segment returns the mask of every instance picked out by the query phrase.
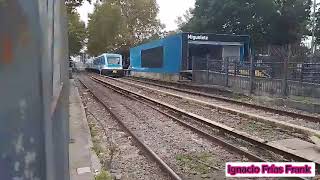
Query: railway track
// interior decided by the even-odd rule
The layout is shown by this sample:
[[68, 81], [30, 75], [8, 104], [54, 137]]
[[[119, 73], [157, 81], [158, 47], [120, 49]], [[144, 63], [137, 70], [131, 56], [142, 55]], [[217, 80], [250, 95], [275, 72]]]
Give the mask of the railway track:
[[[197, 121], [198, 122], [211, 128], [213, 128], [221, 132], [245, 141], [262, 148], [266, 150], [282, 156], [289, 161], [293, 160], [296, 161], [312, 161], [318, 163], [319, 165], [320, 161], [316, 156], [314, 159], [303, 156], [305, 155], [300, 154], [293, 150], [266, 140], [249, 135], [249, 134], [224, 125], [224, 124], [219, 123], [203, 117], [193, 113], [188, 112], [184, 110], [171, 105], [167, 103], [162, 102], [156, 99], [151, 98], [136, 92], [131, 91], [100, 78], [94, 77], [92, 78], [96, 81], [102, 83], [108, 87], [113, 89], [117, 91], [130, 96], [139, 97], [139, 98], [157, 105], [176, 113], [181, 117], [186, 117]], [[112, 79], [116, 82], [117, 80]]]
[[[270, 112], [275, 114], [284, 115], [295, 118], [300, 118], [312, 122], [320, 123], [320, 116], [312, 115], [305, 113], [299, 113], [291, 111], [280, 109], [264, 106], [251, 103], [220, 96], [203, 92], [193, 90], [189, 89], [193, 87], [183, 88], [179, 88], [173, 85], [166, 85], [159, 83], [149, 81], [145, 80], [142, 80], [134, 78], [124, 78], [127, 80], [143, 85], [149, 85], [152, 87], [162, 88], [166, 89], [170, 89], [174, 91], [179, 92], [190, 94], [197, 96], [208, 98], [210, 98], [228, 103], [230, 103], [242, 106], [248, 107], [265, 111]], [[183, 84], [178, 84], [178, 85], [183, 86], [188, 86]]]
[[[154, 106], [149, 104], [142, 100], [134, 96], [130, 96], [130, 95], [125, 93], [122, 91], [109, 86], [107, 87], [127, 97], [144, 104], [161, 113], [177, 122], [186, 127], [200, 134], [213, 141], [218, 143], [232, 151], [235, 151], [240, 154], [250, 158], [251, 159], [258, 162], [264, 162], [267, 160], [255, 155], [249, 152], [242, 149], [240, 149], [224, 140], [207, 132], [204, 130], [189, 123], [188, 123], [180, 118], [178, 118], [165, 111], [162, 110]], [[102, 83], [102, 85], [107, 85], [103, 83]], [[97, 81], [98, 83], [100, 82], [98, 81]]]
[[[178, 100], [183, 99], [190, 103], [182, 108], [188, 110], [188, 107], [192, 107], [190, 111], [192, 112], [192, 109], [198, 109], [202, 112], [193, 112], [199, 115], [207, 114], [210, 120], [210, 109], [215, 109], [220, 112], [225, 112], [228, 114], [232, 114], [236, 116], [242, 117], [244, 119], [250, 119], [255, 121], [262, 122], [259, 126], [266, 124], [272, 125], [276, 130], [279, 126], [280, 127], [288, 132], [296, 132], [296, 134], [300, 134], [297, 138], [303, 138], [308, 141], [308, 136], [312, 136], [315, 135], [320, 137], [320, 120], [319, 122], [315, 119], [311, 122], [309, 118], [303, 119], [296, 117], [281, 115], [274, 112], [267, 111], [267, 112], [260, 109], [249, 108], [245, 106], [235, 105], [231, 103], [227, 103], [197, 96], [190, 96], [190, 94], [185, 93], [181, 94], [163, 89], [158, 88], [150, 87], [136, 83], [134, 83], [119, 79], [114, 79], [106, 77], [106, 78], [141, 89], [145, 89], [151, 95], [153, 94], [149, 92], [155, 92], [158, 94], [163, 94], [169, 96]], [[238, 123], [237, 127], [242, 127], [243, 128], [252, 126], [256, 126], [250, 122], [242, 121], [238, 121], [234, 124]], [[225, 124], [235, 128], [237, 126], [232, 126], [233, 121], [231, 124]], [[267, 139], [268, 141], [272, 141], [274, 139]], [[246, 130], [250, 132], [250, 129]], [[267, 136], [265, 134], [261, 136]], [[281, 134], [281, 132], [278, 133]]]
[[123, 123], [123, 122], [107, 103], [101, 99], [101, 94], [99, 94], [96, 92], [91, 88], [82, 80], [79, 79], [79, 81], [84, 87], [90, 91], [97, 101], [101, 103], [105, 108], [109, 112], [113, 119], [115, 119], [125, 131], [133, 137], [135, 142], [140, 146], [143, 151], [148, 153], [156, 162], [172, 179], [177, 180], [182, 180], [182, 178], [164, 162], [156, 153], [139, 138], [130, 128], [129, 129], [125, 123]]
[[[219, 145], [225, 149], [228, 149], [228, 151], [234, 152], [242, 156], [244, 156], [248, 158], [248, 160], [253, 161], [264, 161], [271, 160], [273, 159], [264, 159], [261, 155], [259, 156], [255, 155], [244, 149], [234, 146], [229, 140], [229, 142], [222, 138], [217, 136], [215, 136], [211, 133], [205, 130], [205, 129], [202, 124], [202, 129], [200, 125], [196, 126], [195, 123], [187, 123], [186, 120], [178, 116], [172, 115], [174, 114], [169, 113], [170, 110], [168, 111], [161, 108], [155, 107], [154, 104], [150, 104], [150, 100], [146, 101], [146, 99], [141, 98], [141, 97], [123, 90], [124, 89], [119, 89], [115, 86], [109, 85], [103, 82], [93, 78], [94, 81], [106, 87], [107, 87], [120, 94], [135, 101], [139, 102], [146, 105], [155, 110], [170, 118], [171, 119], [188, 128], [200, 135]], [[278, 160], [278, 157], [273, 157], [274, 159], [273, 160]], [[226, 160], [224, 163], [228, 161], [228, 159], [224, 159]], [[100, 100], [98, 100], [102, 102], [104, 101]]]

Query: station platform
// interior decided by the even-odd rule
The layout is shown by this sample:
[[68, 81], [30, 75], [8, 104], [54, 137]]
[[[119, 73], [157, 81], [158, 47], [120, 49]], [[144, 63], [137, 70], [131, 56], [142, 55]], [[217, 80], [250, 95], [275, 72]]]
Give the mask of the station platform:
[[88, 125], [84, 108], [77, 88], [73, 80], [70, 80], [69, 111], [69, 121], [70, 135], [69, 154], [70, 180], [94, 180], [94, 174], [100, 171], [101, 167], [97, 156], [92, 150], [92, 143], [90, 131]]

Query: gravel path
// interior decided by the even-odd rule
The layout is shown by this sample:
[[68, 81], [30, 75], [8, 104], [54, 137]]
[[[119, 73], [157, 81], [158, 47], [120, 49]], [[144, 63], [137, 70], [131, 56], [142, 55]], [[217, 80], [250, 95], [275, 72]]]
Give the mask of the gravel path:
[[82, 77], [88, 85], [93, 86], [95, 91], [103, 94], [102, 100], [108, 103], [113, 110], [117, 113], [128, 127], [132, 130], [171, 167], [184, 179], [204, 179], [225, 178], [224, 170], [225, 162], [242, 161], [248, 161], [247, 158], [235, 153], [230, 152], [206, 139], [199, 136], [192, 131], [176, 123], [172, 120], [146, 105], [129, 99], [118, 94], [84, 77]]
[[[167, 180], [172, 179], [162, 171], [159, 166], [148, 157], [146, 157], [144, 152], [141, 152], [139, 148], [133, 144], [131, 137], [127, 135], [118, 124], [110, 115], [101, 104], [96, 101], [91, 94], [78, 83], [78, 85], [82, 98], [83, 103], [87, 108], [87, 117], [90, 127], [92, 133], [93, 130], [96, 135], [95, 142], [99, 144], [95, 146], [95, 150], [103, 151], [99, 155], [100, 160], [104, 159], [106, 161], [104, 165], [115, 176], [121, 177], [122, 180], [135, 180], [133, 179], [146, 180], [156, 179], [163, 180]], [[99, 121], [102, 122], [100, 125]], [[104, 132], [107, 131], [106, 135]]]
[[207, 107], [201, 104], [176, 97], [170, 95], [152, 91], [152, 90], [139, 87], [135, 87], [118, 81], [103, 78], [103, 80], [108, 81], [112, 83], [127, 89], [135, 92], [161, 101], [177, 107], [184, 110], [201, 116], [224, 124], [228, 126], [247, 133], [257, 137], [262, 138], [268, 141], [272, 141], [284, 139], [295, 138], [299, 138], [304, 140], [308, 140], [308, 137], [304, 134], [287, 130], [277, 126], [262, 122], [240, 117], [239, 116], [217, 110], [210, 107]]

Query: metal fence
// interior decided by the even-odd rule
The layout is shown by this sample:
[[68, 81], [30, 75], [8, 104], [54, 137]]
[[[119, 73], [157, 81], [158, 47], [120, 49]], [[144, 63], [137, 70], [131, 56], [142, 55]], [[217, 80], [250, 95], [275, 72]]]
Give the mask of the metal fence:
[[[298, 96], [303, 96], [319, 98], [320, 96], [320, 63], [295, 62], [291, 62], [287, 60], [279, 61], [270, 61], [270, 62], [259, 60], [246, 60], [242, 62], [240, 61], [239, 57], [226, 57], [222, 59], [193, 58], [193, 82], [198, 83], [212, 85], [218, 85], [228, 87], [240, 92], [261, 95], [287, 96], [291, 95]], [[258, 57], [253, 59], [259, 59]]]

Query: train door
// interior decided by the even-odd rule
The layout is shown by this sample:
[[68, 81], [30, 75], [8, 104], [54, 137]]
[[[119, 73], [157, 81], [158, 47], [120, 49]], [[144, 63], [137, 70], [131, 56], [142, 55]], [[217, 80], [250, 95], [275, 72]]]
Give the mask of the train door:
[[100, 70], [104, 68], [106, 66], [107, 66], [105, 59], [105, 56], [104, 55], [100, 57], [99, 60], [99, 65], [100, 67], [99, 68]]

